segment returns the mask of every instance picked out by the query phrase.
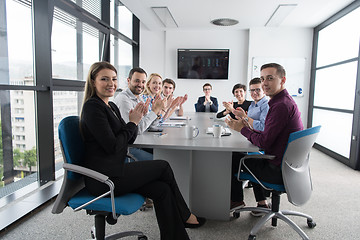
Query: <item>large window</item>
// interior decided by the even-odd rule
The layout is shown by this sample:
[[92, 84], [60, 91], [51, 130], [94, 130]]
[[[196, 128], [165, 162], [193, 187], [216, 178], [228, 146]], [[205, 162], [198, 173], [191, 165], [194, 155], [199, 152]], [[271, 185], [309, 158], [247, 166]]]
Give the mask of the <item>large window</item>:
[[35, 91], [31, 90], [20, 89], [24, 86], [32, 88], [36, 84], [33, 75], [33, 53], [31, 15], [32, 10], [31, 1], [1, 1], [0, 14], [2, 19], [0, 28], [6, 30], [0, 36], [0, 54], [2, 57], [0, 61], [0, 84], [8, 85], [12, 85], [20, 90], [0, 90], [1, 119], [0, 130], [0, 198], [37, 180], [37, 155], [35, 113]]
[[103, 33], [88, 24], [82, 22], [77, 18], [69, 14], [58, 8], [54, 8], [54, 15], [52, 33], [52, 63], [53, 67], [52, 69], [54, 78], [86, 80], [87, 71], [92, 63], [100, 60], [100, 48], [102, 45], [99, 39], [103, 39]]
[[[9, 203], [15, 205], [14, 200], [22, 201], [24, 196], [34, 190], [45, 190], [39, 186], [50, 185], [61, 173], [62, 156], [58, 139], [57, 130], [59, 122], [67, 116], [80, 114], [83, 96], [83, 89], [89, 68], [92, 63], [102, 60], [112, 62], [119, 69], [119, 77], [123, 79], [130, 69], [134, 60], [138, 61], [138, 51], [134, 54], [133, 48], [138, 48], [138, 43], [132, 37], [132, 15], [119, 1], [101, 0], [56, 0], [52, 1], [34, 0], [0, 0], [0, 107], [0, 198], [11, 198], [11, 200], [0, 201], [0, 210]], [[41, 201], [45, 202], [54, 196], [54, 191], [45, 191], [45, 195], [41, 195]], [[12, 216], [10, 220], [15, 221], [17, 216]], [[114, 22], [116, 18], [117, 24], [115, 29]], [[111, 24], [108, 16], [112, 16]], [[24, 213], [13, 212], [15, 215]]]
[[314, 49], [318, 49], [313, 56], [313, 70], [311, 83], [313, 92], [313, 100], [310, 104], [309, 113], [311, 126], [322, 125], [322, 129], [317, 142], [319, 148], [348, 165], [354, 168], [358, 167], [357, 159], [359, 115], [358, 117], [359, 101], [357, 93], [359, 77], [359, 51], [360, 29], [360, 10], [359, 3], [354, 3], [345, 9], [319, 26], [315, 30], [315, 41]]

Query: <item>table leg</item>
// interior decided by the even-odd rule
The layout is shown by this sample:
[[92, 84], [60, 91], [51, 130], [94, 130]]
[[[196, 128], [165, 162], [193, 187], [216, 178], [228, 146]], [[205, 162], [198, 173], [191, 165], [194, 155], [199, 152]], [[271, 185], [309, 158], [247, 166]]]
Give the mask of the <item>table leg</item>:
[[169, 162], [174, 172], [177, 182], [182, 193], [192, 212], [199, 216], [205, 217], [209, 219], [224, 220], [229, 220], [230, 199], [231, 177], [231, 152], [188, 150], [158, 149], [154, 149], [154, 159], [163, 159]]

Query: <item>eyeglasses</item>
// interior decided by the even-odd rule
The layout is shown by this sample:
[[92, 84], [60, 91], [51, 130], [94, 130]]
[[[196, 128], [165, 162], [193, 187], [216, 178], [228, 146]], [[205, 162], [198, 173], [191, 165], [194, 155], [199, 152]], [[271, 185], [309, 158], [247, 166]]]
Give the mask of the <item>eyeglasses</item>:
[[255, 88], [257, 89], [250, 89], [251, 94], [252, 93], [257, 92], [258, 93], [262, 90], [259, 88]]
[[202, 90], [206, 91], [210, 91], [212, 89], [210, 88], [205, 88]]

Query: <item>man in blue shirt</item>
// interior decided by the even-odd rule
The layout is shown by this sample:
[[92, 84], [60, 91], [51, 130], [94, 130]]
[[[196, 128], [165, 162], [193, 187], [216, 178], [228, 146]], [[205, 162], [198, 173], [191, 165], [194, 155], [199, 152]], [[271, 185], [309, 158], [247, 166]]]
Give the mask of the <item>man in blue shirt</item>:
[[261, 78], [254, 78], [250, 81], [249, 85], [251, 96], [254, 101], [252, 101], [248, 109], [247, 114], [242, 108], [238, 108], [234, 111], [234, 115], [242, 118], [248, 123], [247, 126], [252, 129], [260, 131], [264, 131], [265, 121], [269, 108], [268, 101], [265, 95], [261, 85]]
[[[248, 159], [244, 162], [247, 166], [260, 180], [276, 184], [282, 184], [281, 163], [290, 133], [303, 130], [303, 126], [298, 108], [295, 102], [285, 88], [286, 77], [284, 68], [280, 65], [275, 63], [270, 63], [261, 66], [261, 80], [263, 89], [266, 95], [270, 97], [269, 106], [269, 110], [265, 120], [264, 131], [258, 131], [248, 128], [244, 119], [226, 119], [226, 123], [230, 128], [240, 132], [244, 136], [255, 145], [265, 150], [265, 154], [273, 155], [276, 157], [271, 160], [262, 159], [260, 160]], [[253, 188], [258, 207], [269, 207], [266, 201], [266, 195], [264, 190], [259, 184], [253, 184]], [[242, 188], [241, 192], [237, 199], [231, 199], [238, 202], [239, 207], [244, 205]], [[253, 211], [252, 215], [257, 216], [261, 216], [261, 212]]]

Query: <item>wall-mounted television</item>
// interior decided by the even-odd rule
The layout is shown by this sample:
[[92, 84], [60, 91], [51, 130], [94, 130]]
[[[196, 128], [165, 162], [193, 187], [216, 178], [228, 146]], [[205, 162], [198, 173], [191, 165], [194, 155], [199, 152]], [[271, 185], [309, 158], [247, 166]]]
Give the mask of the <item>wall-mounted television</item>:
[[178, 56], [177, 69], [177, 79], [214, 79], [223, 80], [228, 79], [229, 59], [229, 49], [178, 49], [177, 52]]

